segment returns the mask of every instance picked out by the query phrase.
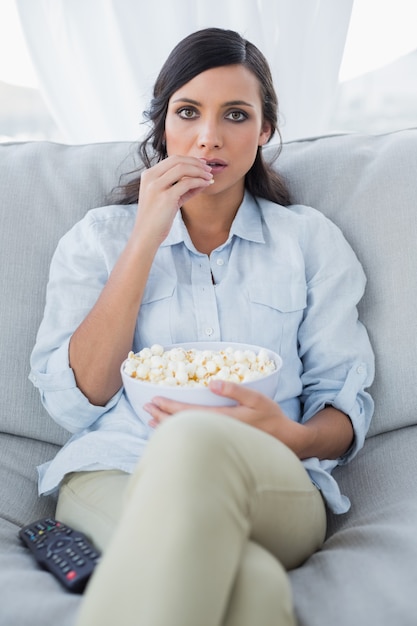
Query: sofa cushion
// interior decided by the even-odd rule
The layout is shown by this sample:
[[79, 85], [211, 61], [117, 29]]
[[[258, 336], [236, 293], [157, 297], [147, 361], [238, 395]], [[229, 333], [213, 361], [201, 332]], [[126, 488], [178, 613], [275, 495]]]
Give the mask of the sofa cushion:
[[0, 584], [1, 590], [0, 625], [5, 626], [51, 626], [55, 624], [62, 626], [71, 626], [81, 597], [65, 592], [55, 578], [38, 566], [31, 554], [18, 538], [20, 527], [43, 517], [54, 515], [56, 502], [52, 497], [38, 497], [36, 486], [36, 466], [54, 455], [58, 449], [55, 445], [17, 436], [0, 433], [0, 483], [3, 487], [0, 502]]
[[37, 475], [36, 466], [55, 456], [58, 449], [57, 445], [8, 434], [0, 433], [0, 483], [3, 487], [2, 496], [0, 500], [0, 520], [8, 520], [20, 526], [27, 524], [34, 520], [54, 513], [56, 503], [53, 496], [39, 498], [37, 492]]
[[82, 596], [65, 592], [58, 581], [49, 573], [38, 567], [31, 554], [17, 539], [17, 535], [19, 528], [10, 522], [1, 520], [0, 525], [0, 573], [1, 595], [0, 622], [2, 626], [73, 626], [77, 610]]
[[415, 626], [417, 613], [417, 545], [416, 538], [417, 516], [417, 484], [415, 478], [417, 470], [417, 425], [369, 438], [361, 452], [348, 468], [338, 468], [335, 472], [343, 490], [352, 500], [352, 508], [346, 515], [330, 516], [327, 540], [322, 550], [313, 555], [304, 565], [290, 574], [299, 626], [395, 626]]

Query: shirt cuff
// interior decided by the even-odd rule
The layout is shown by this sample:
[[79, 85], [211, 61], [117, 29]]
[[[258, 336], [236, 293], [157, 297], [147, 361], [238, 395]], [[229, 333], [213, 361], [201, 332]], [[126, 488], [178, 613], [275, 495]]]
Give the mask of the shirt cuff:
[[68, 355], [69, 343], [69, 338], [49, 357], [46, 373], [32, 369], [28, 378], [40, 392], [42, 404], [54, 420], [71, 433], [79, 432], [89, 427], [99, 418], [116, 404], [123, 392], [123, 387], [103, 406], [92, 405], [87, 398], [77, 386], [73, 371], [70, 367]]
[[332, 397], [324, 397], [324, 394], [320, 396], [320, 405], [313, 403], [303, 417], [304, 423], [327, 405], [334, 407], [347, 415], [351, 421], [354, 433], [354, 439], [352, 444], [345, 454], [337, 460], [337, 464], [342, 465], [348, 463], [358, 452], [363, 447], [366, 435], [368, 431], [373, 413], [374, 405], [372, 398], [364, 389], [369, 373], [367, 364], [363, 362], [356, 362], [349, 371], [342, 387], [338, 393]]

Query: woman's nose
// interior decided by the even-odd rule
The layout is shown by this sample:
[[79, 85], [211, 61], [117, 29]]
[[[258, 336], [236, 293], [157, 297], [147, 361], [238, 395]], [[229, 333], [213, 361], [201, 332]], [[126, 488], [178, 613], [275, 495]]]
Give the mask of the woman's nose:
[[221, 134], [220, 130], [218, 126], [215, 122], [210, 121], [206, 121], [201, 124], [199, 131], [198, 139], [198, 143], [199, 147], [212, 148], [217, 148], [221, 146], [222, 142]]

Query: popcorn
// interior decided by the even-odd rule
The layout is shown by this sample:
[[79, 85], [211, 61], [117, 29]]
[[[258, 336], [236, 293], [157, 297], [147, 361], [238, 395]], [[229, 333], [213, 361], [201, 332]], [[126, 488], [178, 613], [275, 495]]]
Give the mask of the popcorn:
[[124, 368], [125, 373], [138, 380], [166, 386], [208, 386], [210, 380], [217, 379], [239, 383], [252, 381], [267, 375], [276, 370], [276, 363], [270, 358], [266, 349], [262, 348], [257, 353], [252, 350], [245, 350], [235, 349], [230, 346], [220, 351], [189, 349], [175, 347], [165, 351], [161, 345], [155, 343], [152, 347], [143, 348], [139, 353], [129, 352]]

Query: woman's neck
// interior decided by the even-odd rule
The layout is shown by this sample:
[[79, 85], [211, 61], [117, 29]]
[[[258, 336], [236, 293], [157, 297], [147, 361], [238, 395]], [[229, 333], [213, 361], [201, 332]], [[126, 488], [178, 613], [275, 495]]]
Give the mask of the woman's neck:
[[212, 222], [207, 215], [207, 221], [203, 221], [199, 219], [194, 220], [193, 218], [189, 219], [183, 212], [183, 219], [191, 239], [196, 249], [200, 252], [209, 256], [212, 251], [224, 243], [228, 238], [230, 230], [231, 222], [228, 222], [222, 226], [221, 224]]
[[224, 243], [228, 238], [231, 226], [243, 198], [235, 199], [233, 202], [220, 196], [197, 196], [183, 206], [181, 210], [183, 219], [191, 239], [197, 250], [208, 255], [215, 249]]

